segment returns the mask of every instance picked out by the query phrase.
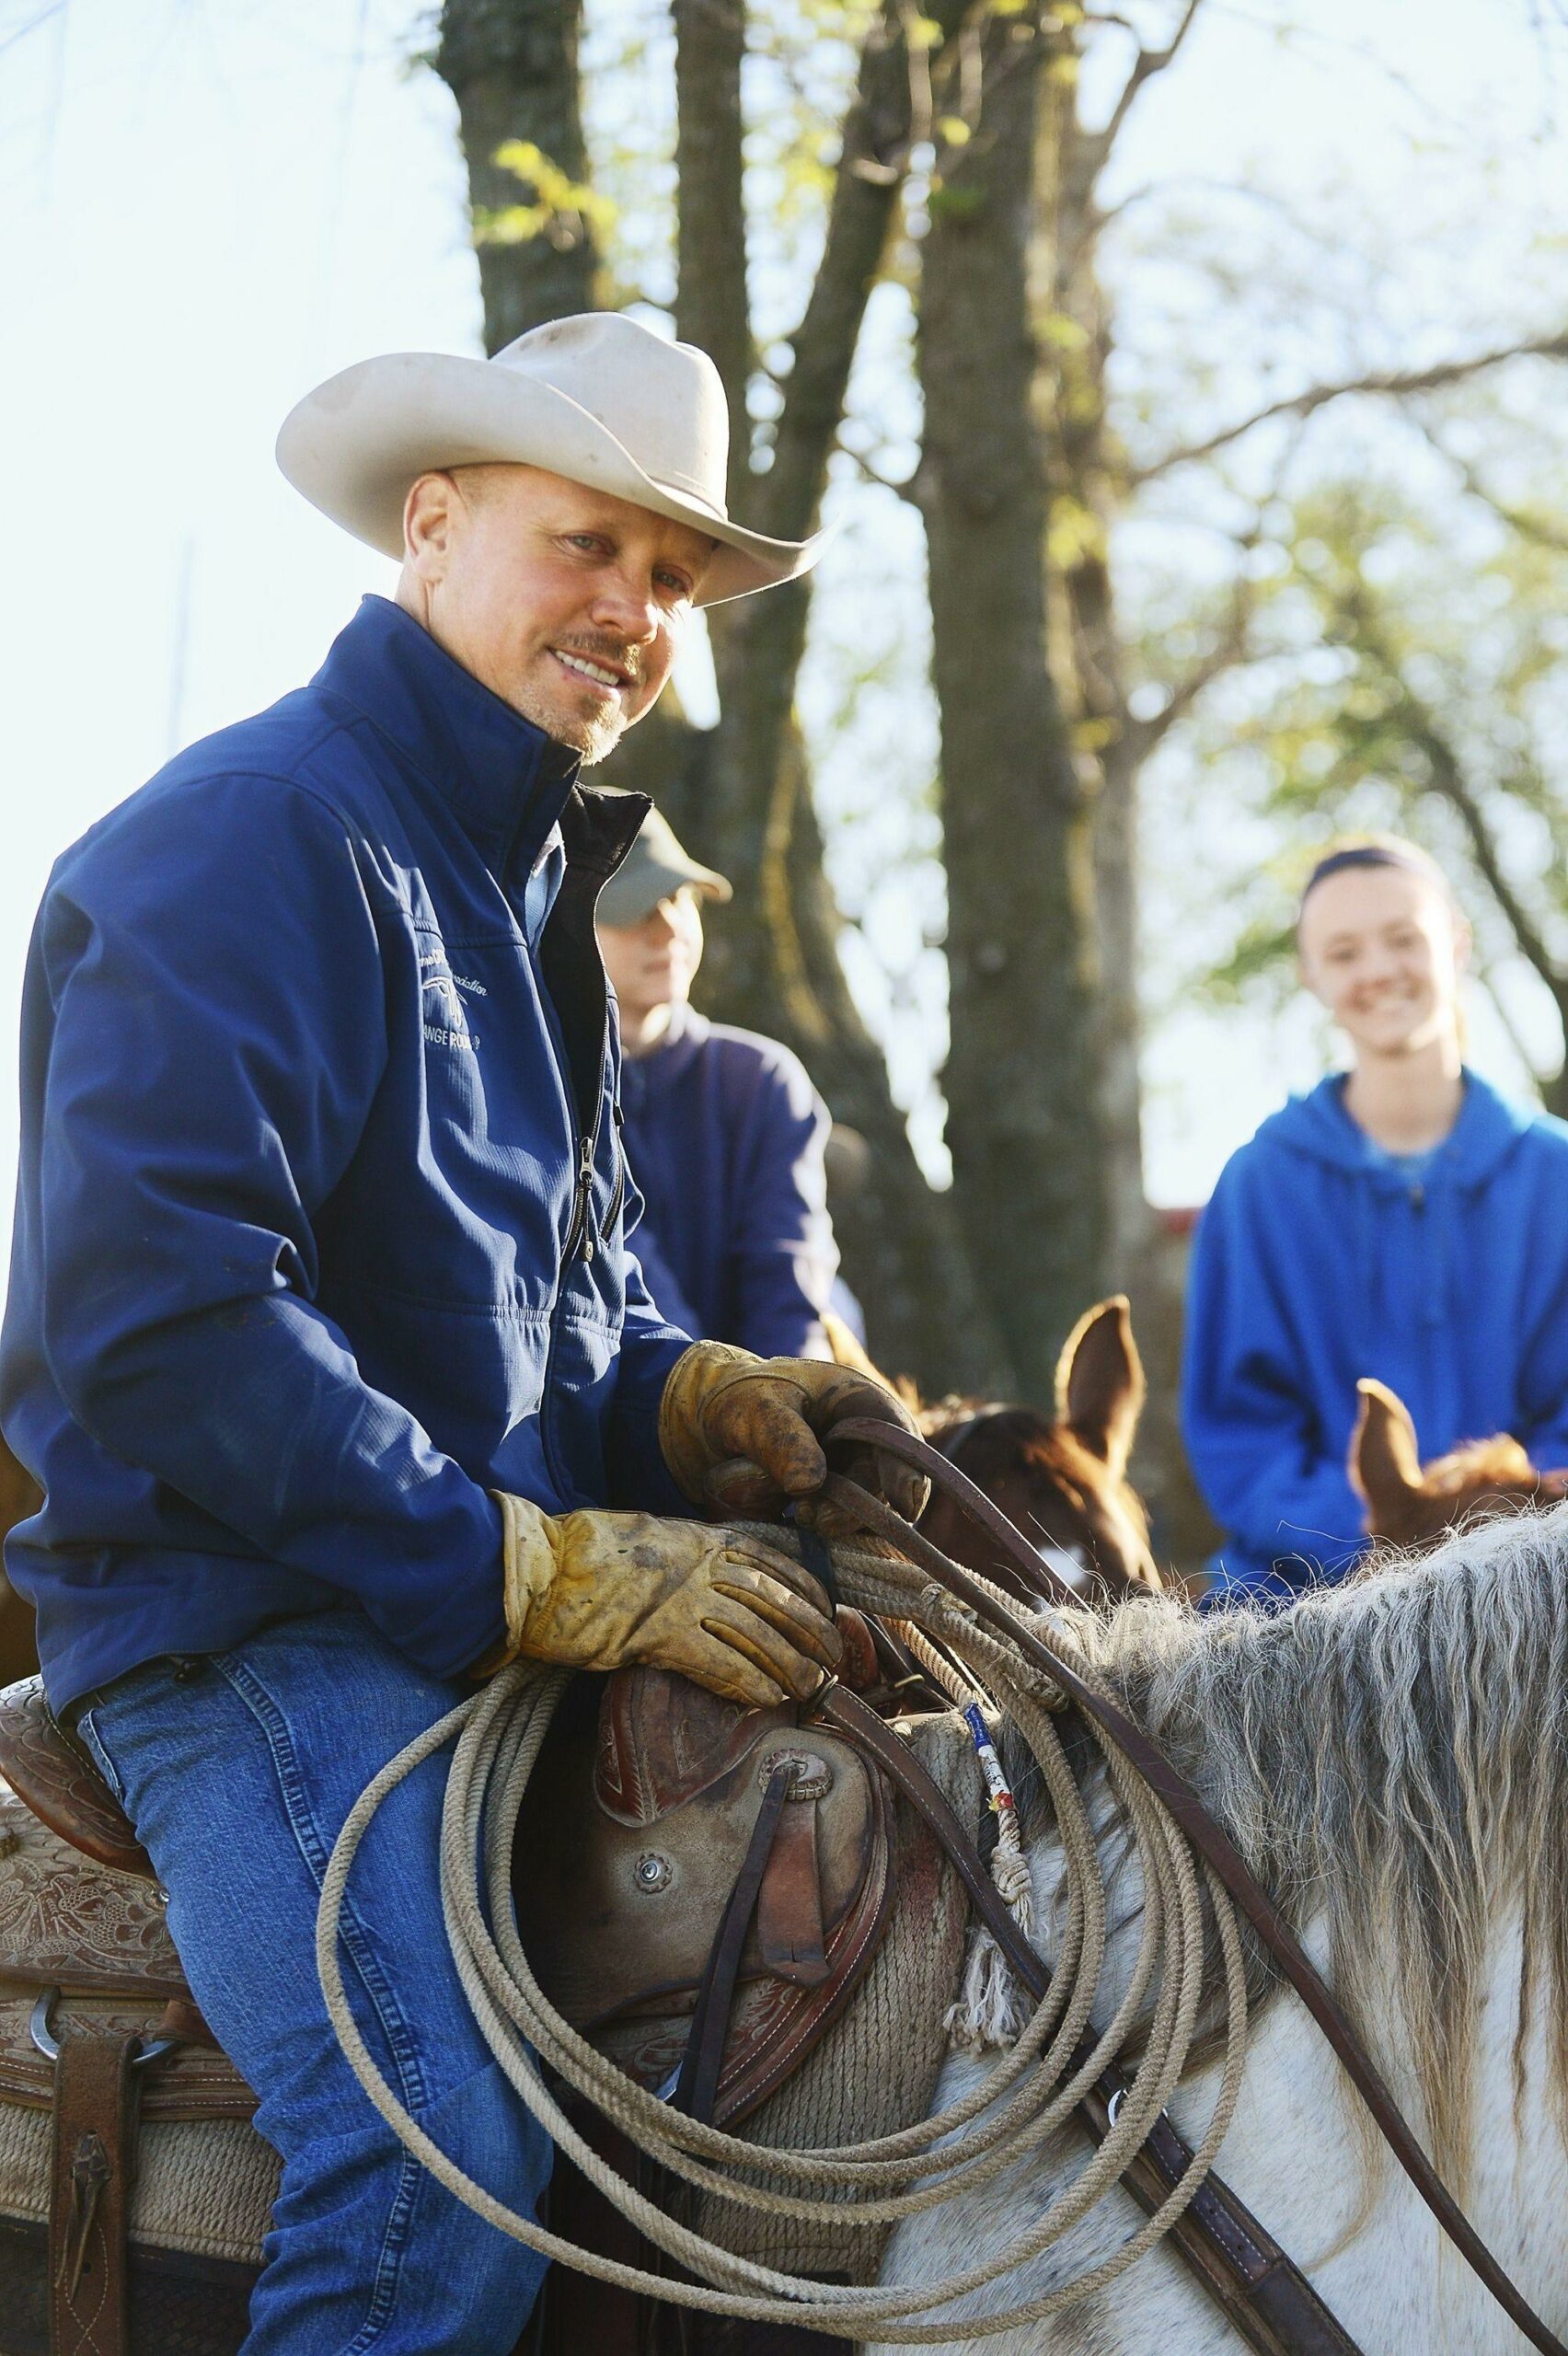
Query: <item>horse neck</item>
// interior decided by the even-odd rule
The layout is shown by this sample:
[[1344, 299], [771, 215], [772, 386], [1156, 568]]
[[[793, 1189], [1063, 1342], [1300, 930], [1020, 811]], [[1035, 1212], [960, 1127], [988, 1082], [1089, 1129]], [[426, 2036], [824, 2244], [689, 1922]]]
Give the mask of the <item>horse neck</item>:
[[[1427, 2356], [1435, 2349], [1466, 2350], [1466, 2356], [1513, 2356], [1519, 2341], [1484, 2290], [1438, 2238], [1416, 2194], [1381, 2147], [1321, 2035], [1292, 1995], [1285, 1992], [1253, 2016], [1243, 2098], [1220, 2157], [1225, 2178], [1304, 2269], [1359, 2346], [1380, 2356]], [[1515, 2057], [1523, 1923], [1517, 1908], [1501, 1910], [1489, 1948], [1477, 2021], [1475, 2128], [1463, 2194], [1482, 2235], [1549, 2319], [1568, 2316], [1568, 2239], [1560, 2230], [1568, 2191], [1568, 2161], [1555, 2119], [1551, 2024], [1539, 2007]], [[996, 2356], [1206, 2356], [1215, 2346], [1215, 2311], [1168, 2247], [1155, 2253], [1081, 2310], [983, 2343]], [[1070, 2128], [1041, 2146], [1029, 2165], [895, 2235], [882, 2279], [914, 2283], [982, 2254], [1012, 2246], [1081, 2166], [1082, 2137]], [[1078, 2225], [1060, 2253], [1009, 2281], [1019, 2297], [1108, 2257], [1136, 2222], [1116, 2196]], [[1420, 2124], [1420, 2096], [1399, 2035], [1398, 1956], [1379, 1958], [1386, 1994], [1369, 2038], [1399, 2103]], [[1218, 2092], [1219, 2062], [1197, 2062], [1168, 2104], [1178, 2128], [1195, 2145]], [[1118, 1904], [1096, 2018], [1110, 2016], [1131, 1966], [1137, 1927]], [[1048, 1827], [1026, 1842], [1043, 1918], [1063, 1881], [1063, 1845]], [[945, 2068], [933, 2108], [961, 2099], [996, 2062], [956, 2054]], [[1103, 1788], [1090, 1798], [1101, 1864], [1113, 1866], [1123, 1836]], [[1307, 1923], [1303, 1939], [1320, 1967], [1329, 1963], [1322, 1920]], [[1136, 1866], [1120, 1876], [1120, 1899], [1136, 1900]], [[1048, 1924], [1035, 1934], [1053, 1955], [1055, 1934]]]

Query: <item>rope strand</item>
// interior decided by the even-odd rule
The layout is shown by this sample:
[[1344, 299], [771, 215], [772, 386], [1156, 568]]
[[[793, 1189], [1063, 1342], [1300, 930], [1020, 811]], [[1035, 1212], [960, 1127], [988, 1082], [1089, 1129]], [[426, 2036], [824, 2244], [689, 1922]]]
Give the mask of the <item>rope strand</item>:
[[[834, 1554], [843, 1600], [898, 1623], [916, 1657], [962, 1709], [991, 1695], [1015, 1725], [1054, 1806], [1063, 1857], [1056, 1966], [1047, 1991], [977, 2087], [931, 2118], [864, 2143], [817, 2150], [766, 2147], [672, 2111], [605, 2058], [553, 2009], [536, 1983], [512, 1915], [512, 1845], [522, 1801], [569, 1673], [515, 1662], [395, 1757], [368, 1785], [343, 1825], [325, 1875], [317, 1920], [317, 1961], [330, 2020], [356, 2077], [383, 2119], [448, 2191], [511, 2238], [597, 2280], [680, 2305], [749, 2321], [802, 2325], [847, 2340], [951, 2343], [959, 2319], [940, 2313], [1029, 2265], [1055, 2245], [1117, 2183], [1182, 2075], [1198, 2033], [1205, 1990], [1204, 1892], [1217, 1930], [1224, 1977], [1225, 2061], [1215, 2107], [1188, 2169], [1158, 2211], [1102, 2262], [1045, 2294], [961, 2323], [970, 2339], [1038, 2323], [1113, 2281], [1170, 2231], [1211, 2167], [1239, 2094], [1248, 2015], [1241, 1941], [1229, 1900], [1160, 1803], [1105, 1740], [1105, 1775], [1145, 1889], [1137, 1950], [1107, 2027], [1090, 2030], [1107, 1957], [1108, 1893], [1095, 1833], [1061, 1743], [1051, 1680], [917, 1568], [890, 1554], [841, 1547]], [[455, 1743], [444, 1807], [440, 1865], [445, 1928], [465, 1992], [498, 2065], [552, 2140], [663, 2257], [700, 2279], [689, 2283], [582, 2250], [491, 2196], [432, 2140], [386, 2082], [352, 2017], [339, 1958], [339, 1923], [355, 1854], [378, 1807], [403, 1779], [447, 1743]], [[738, 2208], [813, 2223], [894, 2223], [973, 2194], [1069, 2121], [1079, 2096], [1118, 2062], [1128, 2084], [1110, 2132], [1080, 2173], [1005, 2251], [923, 2287], [836, 2285], [790, 2275], [741, 2256], [690, 2230], [592, 2150], [549, 2091], [545, 2067], [594, 2104], [661, 2171]], [[1014, 1822], [991, 1870], [1011, 1903], [1028, 1891], [1028, 1868]], [[1066, 1622], [1032, 1625], [1055, 1650], [1071, 1644]], [[1087, 2032], [1094, 2050], [1065, 2080], [1062, 2073]], [[999, 1837], [1014, 1813], [997, 1806]]]

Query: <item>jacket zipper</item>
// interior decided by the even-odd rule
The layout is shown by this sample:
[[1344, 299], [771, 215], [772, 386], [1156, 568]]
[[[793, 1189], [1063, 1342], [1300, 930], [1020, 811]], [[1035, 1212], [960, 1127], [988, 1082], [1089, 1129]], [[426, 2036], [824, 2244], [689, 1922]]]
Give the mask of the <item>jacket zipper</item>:
[[573, 1211], [563, 1250], [563, 1260], [569, 1262], [580, 1253], [585, 1264], [592, 1264], [595, 1248], [591, 1221], [591, 1203], [596, 1136], [585, 1135], [579, 1139], [579, 1155]]
[[[562, 1257], [569, 1261], [580, 1252], [585, 1265], [593, 1262], [596, 1248], [592, 1218], [592, 1195], [597, 1134], [579, 1139], [579, 1155], [573, 1210]], [[618, 1103], [614, 1107], [616, 1165], [615, 1181], [610, 1201], [599, 1230], [599, 1241], [607, 1242], [614, 1232], [623, 1208], [626, 1190], [627, 1164], [623, 1138], [623, 1118]]]

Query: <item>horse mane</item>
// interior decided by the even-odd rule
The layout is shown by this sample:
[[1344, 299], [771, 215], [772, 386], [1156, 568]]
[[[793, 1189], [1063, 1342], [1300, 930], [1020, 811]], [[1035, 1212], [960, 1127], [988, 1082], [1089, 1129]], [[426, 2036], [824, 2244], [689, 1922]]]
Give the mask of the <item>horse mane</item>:
[[1338, 1588], [1310, 1592], [1284, 1614], [1237, 1609], [1201, 1617], [1168, 1596], [1141, 1599], [1107, 1618], [1075, 1612], [1072, 1625], [1102, 1679], [1183, 1770], [1299, 1934], [1310, 1922], [1327, 1930], [1327, 1978], [1364, 2040], [1393, 2047], [1419, 2089], [1438, 2169], [1458, 2189], [1470, 2160], [1475, 2090], [1475, 2038], [1491, 1935], [1511, 1908], [1523, 1926], [1514, 2065], [1516, 2104], [1522, 2097], [1526, 2043], [1543, 1997], [1558, 2126], [1568, 2142], [1568, 1506], [1464, 1530], [1422, 1557], [1378, 1563]]
[[1539, 1476], [1524, 1446], [1510, 1435], [1499, 1434], [1488, 1438], [1466, 1442], [1446, 1455], [1425, 1461], [1421, 1468], [1422, 1491], [1430, 1499], [1450, 1498], [1474, 1489], [1534, 1485]]

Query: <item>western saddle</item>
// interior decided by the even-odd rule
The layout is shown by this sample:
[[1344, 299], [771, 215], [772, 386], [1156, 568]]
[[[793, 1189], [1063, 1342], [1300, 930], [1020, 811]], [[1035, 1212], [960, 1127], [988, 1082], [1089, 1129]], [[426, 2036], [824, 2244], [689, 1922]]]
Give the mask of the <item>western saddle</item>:
[[47, 2204], [47, 2325], [50, 2356], [126, 2356], [131, 2304], [130, 2200], [140, 2120], [248, 2119], [256, 2107], [251, 2092], [216, 2045], [191, 1997], [165, 1919], [163, 1894], [133, 1828], [84, 1750], [52, 1718], [36, 1676], [0, 1692], [0, 2103], [53, 2114]]
[[[778, 2088], [838, 2018], [868, 1969], [890, 1918], [893, 1788], [876, 1762], [826, 1727], [800, 1727], [793, 1707], [745, 1712], [667, 1672], [638, 1669], [605, 1680], [597, 1714], [576, 1710], [532, 1780], [513, 1869], [531, 1959], [546, 1992], [568, 2019], [640, 2082], [715, 2124], [740, 2119]], [[250, 2118], [255, 2099], [206, 2027], [185, 1982], [151, 1861], [83, 1746], [50, 1713], [39, 1678], [0, 1692], [0, 2099], [53, 2112], [48, 2249], [50, 2356], [129, 2356], [129, 2205], [139, 2118]]]

